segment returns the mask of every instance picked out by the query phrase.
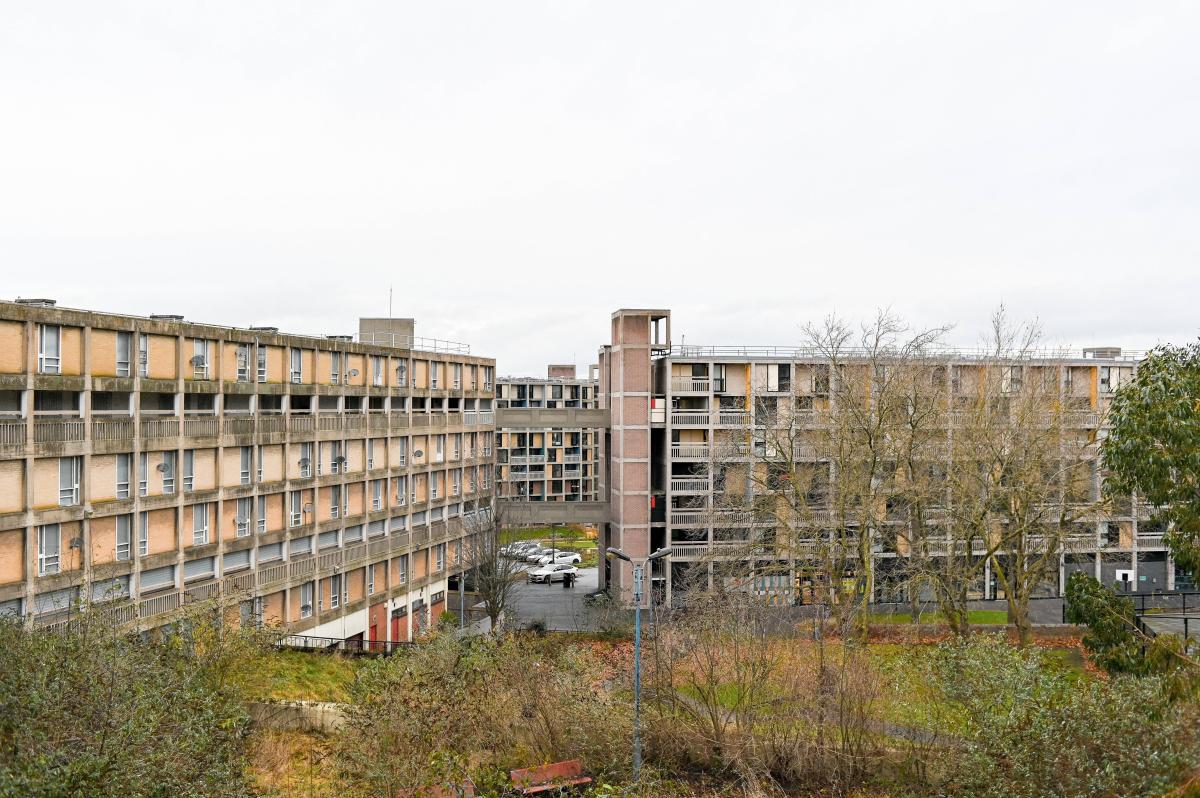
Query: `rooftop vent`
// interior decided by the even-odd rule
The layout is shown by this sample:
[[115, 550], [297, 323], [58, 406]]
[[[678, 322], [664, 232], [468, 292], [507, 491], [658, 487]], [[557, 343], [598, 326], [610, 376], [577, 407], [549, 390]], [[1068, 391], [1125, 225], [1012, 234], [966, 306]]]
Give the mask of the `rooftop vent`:
[[252, 331], [270, 333], [274, 334], [279, 332], [279, 328], [276, 326], [250, 326], [248, 329]]
[[326, 335], [327, 340], [344, 341], [353, 341], [353, 335]]
[[180, 322], [184, 320], [184, 316], [176, 314], [150, 314], [150, 318], [154, 320], [171, 321]]
[[19, 304], [44, 307], [54, 307], [56, 304], [56, 300], [47, 298], [19, 298], [14, 301]]

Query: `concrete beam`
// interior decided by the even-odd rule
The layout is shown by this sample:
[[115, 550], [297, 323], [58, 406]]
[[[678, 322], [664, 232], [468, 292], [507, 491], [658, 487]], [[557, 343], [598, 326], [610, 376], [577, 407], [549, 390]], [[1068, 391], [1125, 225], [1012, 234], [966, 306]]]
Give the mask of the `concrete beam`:
[[563, 428], [579, 428], [606, 429], [610, 427], [610, 413], [607, 409], [561, 408], [498, 408], [495, 412], [495, 428], [500, 429], [531, 429], [556, 427]]
[[534, 502], [510, 499], [497, 499], [497, 504], [502, 506], [504, 524], [514, 525], [535, 524], [553, 525], [558, 524], [602, 524], [607, 522], [609, 517], [609, 506], [607, 502], [590, 502], [542, 501]]

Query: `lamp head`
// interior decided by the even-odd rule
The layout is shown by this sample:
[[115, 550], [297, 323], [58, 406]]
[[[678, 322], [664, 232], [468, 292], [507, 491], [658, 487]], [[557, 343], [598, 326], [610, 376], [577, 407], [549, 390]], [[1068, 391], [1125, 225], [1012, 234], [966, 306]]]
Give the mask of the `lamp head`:
[[606, 556], [613, 556], [625, 561], [632, 563], [632, 559], [619, 548], [608, 547], [606, 551]]

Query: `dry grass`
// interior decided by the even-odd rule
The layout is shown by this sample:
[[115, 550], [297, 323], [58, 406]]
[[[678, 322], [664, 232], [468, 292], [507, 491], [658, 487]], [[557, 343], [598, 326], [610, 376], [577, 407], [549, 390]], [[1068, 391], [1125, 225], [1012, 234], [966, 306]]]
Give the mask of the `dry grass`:
[[262, 729], [256, 732], [252, 739], [248, 758], [247, 775], [257, 794], [265, 798], [321, 798], [338, 794], [341, 786], [337, 777], [330, 740], [324, 736], [301, 732]]

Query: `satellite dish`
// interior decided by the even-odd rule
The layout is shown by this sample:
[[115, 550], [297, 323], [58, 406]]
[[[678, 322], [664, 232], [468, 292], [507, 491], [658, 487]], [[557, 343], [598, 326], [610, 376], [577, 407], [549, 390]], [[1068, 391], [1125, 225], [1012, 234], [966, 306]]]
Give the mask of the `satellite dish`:
[[312, 612], [312, 604], [304, 604], [300, 606], [302, 612]]
[[417, 449], [413, 451], [414, 457], [420, 457], [424, 456], [424, 454], [423, 450]]
[[192, 357], [190, 362], [194, 366], [205, 366], [205, 359], [202, 355], [197, 355]]
[[167, 465], [164, 463], [160, 463], [156, 466], [156, 470], [164, 474], [167, 470]]
[[298, 461], [298, 465], [303, 468], [308, 467], [311, 463], [311, 459], [307, 457], [303, 457]]
[[337, 455], [333, 460], [333, 462], [341, 464], [346, 462], [347, 458], [341, 455]]
[[313, 511], [313, 507], [312, 503], [307, 503], [303, 505], [303, 512], [307, 513], [311, 513]]
[[350, 369], [348, 372], [348, 376], [353, 377], [357, 377], [360, 373], [358, 369]]

